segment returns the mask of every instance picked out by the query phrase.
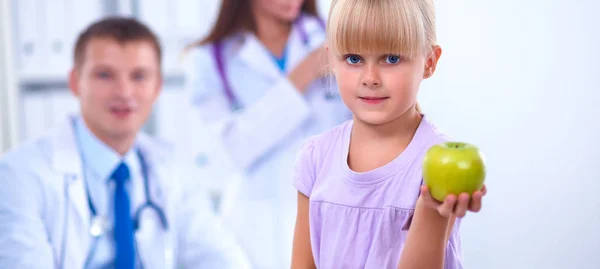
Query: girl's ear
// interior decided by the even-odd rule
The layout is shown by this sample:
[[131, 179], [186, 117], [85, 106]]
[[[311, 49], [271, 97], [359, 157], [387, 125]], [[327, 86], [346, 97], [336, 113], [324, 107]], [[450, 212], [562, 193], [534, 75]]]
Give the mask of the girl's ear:
[[427, 79], [431, 77], [434, 73], [436, 69], [438, 61], [441, 56], [442, 52], [442, 50], [440, 46], [436, 45], [437, 46], [433, 46], [432, 50], [427, 59], [426, 62], [424, 70], [423, 78]]

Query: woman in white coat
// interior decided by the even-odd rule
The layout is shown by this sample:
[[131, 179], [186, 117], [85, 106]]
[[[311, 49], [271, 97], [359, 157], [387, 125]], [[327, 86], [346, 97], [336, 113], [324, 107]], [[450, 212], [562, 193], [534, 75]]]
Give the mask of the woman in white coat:
[[234, 231], [257, 268], [289, 268], [290, 264], [296, 204], [296, 193], [291, 184], [294, 162], [300, 145], [307, 137], [321, 132], [349, 119], [350, 115], [337, 94], [337, 90], [324, 71], [327, 59], [324, 47], [325, 31], [324, 21], [318, 17], [315, 0], [224, 0], [214, 27], [206, 38], [191, 45], [188, 49], [186, 57], [187, 88], [203, 126], [209, 126], [233, 163], [242, 172], [244, 179], [240, 182], [236, 192], [228, 203], [234, 205], [223, 212], [224, 223]]

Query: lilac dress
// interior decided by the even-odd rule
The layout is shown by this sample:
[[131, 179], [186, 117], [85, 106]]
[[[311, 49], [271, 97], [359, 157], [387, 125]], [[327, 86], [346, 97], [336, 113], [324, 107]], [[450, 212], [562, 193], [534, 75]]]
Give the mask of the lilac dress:
[[[309, 220], [312, 252], [317, 268], [330, 269], [344, 268], [391, 269], [397, 268], [419, 192], [421, 180], [421, 163], [426, 150], [433, 145], [449, 140], [446, 136], [438, 132], [434, 126], [424, 117], [419, 126], [413, 139], [402, 154], [386, 165], [365, 173], [356, 173], [346, 165], [353, 122], [349, 121], [325, 133], [311, 138], [304, 143], [298, 157], [293, 182], [294, 186], [310, 199]], [[461, 221], [457, 219], [447, 246], [444, 269], [462, 269], [459, 226]]]

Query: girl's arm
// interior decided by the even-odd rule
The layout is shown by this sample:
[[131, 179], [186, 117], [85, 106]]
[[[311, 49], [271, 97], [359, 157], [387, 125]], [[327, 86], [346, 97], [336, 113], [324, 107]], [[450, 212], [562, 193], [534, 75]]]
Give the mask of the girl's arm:
[[447, 240], [449, 236], [451, 228], [450, 224], [454, 222], [454, 217], [445, 217], [441, 215], [435, 210], [426, 206], [424, 199], [419, 198], [416, 205], [415, 211], [402, 253], [398, 269], [442, 269], [444, 265], [444, 258], [446, 250]]
[[310, 240], [309, 219], [309, 198], [298, 191], [298, 206], [296, 224], [293, 244], [292, 265], [292, 269], [301, 269], [316, 268], [312, 252]]
[[461, 196], [449, 195], [441, 205], [431, 197], [427, 187], [422, 186], [420, 195], [417, 201], [415, 211], [404, 246], [399, 264], [397, 269], [440, 269], [444, 268], [444, 259], [446, 252], [446, 247], [457, 217], [464, 217], [467, 211], [478, 212], [481, 208], [482, 197], [486, 194], [486, 190], [485, 185], [480, 191], [476, 191], [471, 197], [465, 193], [459, 194]]

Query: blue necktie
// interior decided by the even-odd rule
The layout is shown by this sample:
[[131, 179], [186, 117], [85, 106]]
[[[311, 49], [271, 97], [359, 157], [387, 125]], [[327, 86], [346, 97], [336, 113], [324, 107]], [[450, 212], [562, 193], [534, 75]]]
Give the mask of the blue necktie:
[[125, 163], [121, 163], [112, 174], [111, 178], [115, 181], [114, 204], [114, 238], [116, 245], [116, 250], [115, 269], [131, 269], [135, 268], [135, 252], [133, 222], [131, 215], [131, 210], [130, 199], [126, 187], [126, 183], [130, 178], [130, 173], [129, 169]]

